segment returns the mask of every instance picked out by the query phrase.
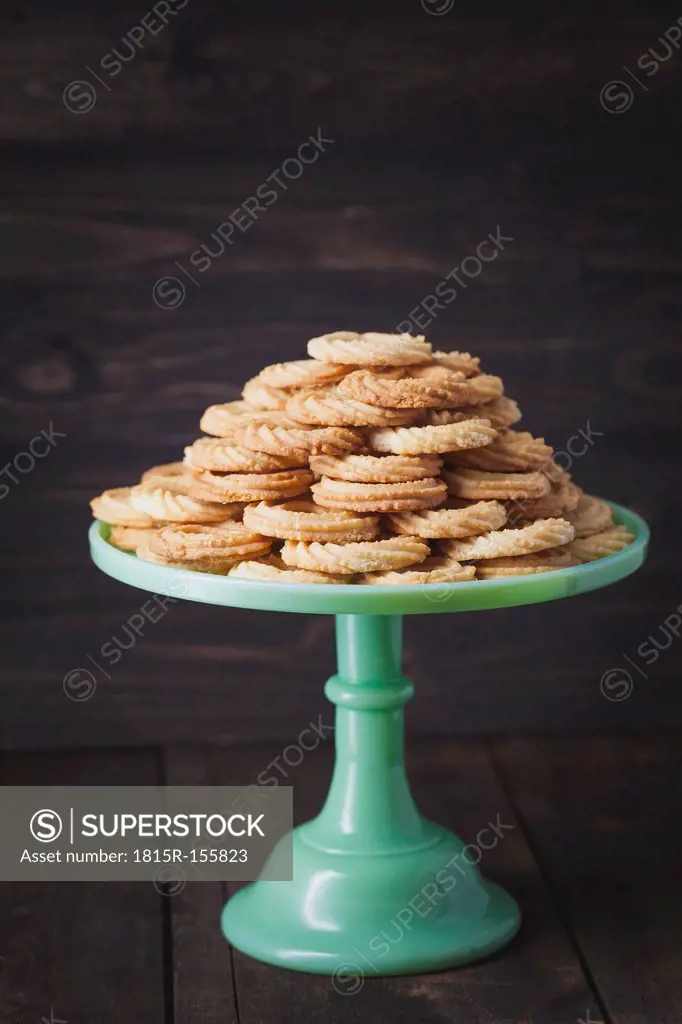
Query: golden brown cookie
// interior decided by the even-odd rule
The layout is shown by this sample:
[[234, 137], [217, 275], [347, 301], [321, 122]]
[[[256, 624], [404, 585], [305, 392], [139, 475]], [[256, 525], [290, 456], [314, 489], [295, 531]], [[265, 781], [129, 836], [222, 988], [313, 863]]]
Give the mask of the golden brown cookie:
[[363, 511], [386, 512], [430, 508], [443, 502], [447, 495], [446, 485], [438, 478], [430, 478], [400, 483], [360, 483], [323, 477], [311, 487], [316, 503], [325, 507]]
[[[421, 382], [422, 386], [433, 388], [433, 399], [430, 404], [434, 407], [465, 406], [477, 407], [482, 404], [489, 403], [503, 396], [503, 383], [500, 377], [483, 374], [468, 378], [460, 372], [456, 372], [437, 365], [410, 367], [406, 372], [407, 377]], [[436, 401], [439, 392], [442, 396], [448, 395], [448, 400]]]
[[155, 523], [194, 523], [199, 524], [219, 522], [237, 518], [241, 515], [241, 506], [218, 504], [209, 498], [202, 499], [194, 493], [194, 477], [188, 472], [183, 476], [171, 477], [139, 484], [132, 488], [130, 494], [130, 503], [137, 512], [149, 516]]
[[463, 566], [457, 562], [436, 556], [431, 556], [420, 563], [418, 569], [408, 568], [402, 570], [366, 573], [357, 581], [361, 584], [368, 585], [409, 585], [448, 584], [467, 582], [475, 579], [476, 571], [474, 566]]
[[167, 526], [155, 532], [149, 541], [149, 548], [152, 553], [174, 562], [214, 561], [218, 563], [232, 565], [241, 560], [257, 558], [269, 554], [272, 543], [271, 539], [254, 532], [242, 523], [230, 522], [215, 526], [185, 525]]
[[507, 517], [506, 510], [503, 504], [497, 501], [481, 501], [467, 504], [459, 508], [446, 507], [424, 511], [391, 513], [386, 516], [387, 523], [395, 533], [432, 539], [441, 538], [459, 538], [482, 534], [498, 529], [505, 524]]
[[566, 544], [573, 539], [574, 533], [573, 526], [564, 519], [547, 519], [536, 521], [523, 528], [496, 530], [473, 538], [457, 540], [445, 540], [441, 542], [441, 549], [450, 558], [461, 561], [476, 561], [484, 559], [515, 556], [534, 553]]
[[478, 375], [480, 372], [480, 358], [472, 356], [469, 352], [461, 352], [452, 350], [448, 352], [444, 351], [435, 351], [432, 356], [433, 360], [436, 364], [452, 371], [463, 373], [467, 377]]
[[475, 565], [477, 579], [483, 580], [518, 576], [548, 572], [573, 566], [579, 564], [578, 560], [570, 555], [565, 549], [545, 550], [539, 553], [488, 559]]
[[611, 508], [607, 503], [596, 497], [582, 493], [574, 510], [567, 513], [565, 518], [574, 525], [576, 539], [585, 538], [609, 530], [615, 525]]
[[496, 430], [501, 430], [512, 425], [521, 419], [521, 413], [517, 404], [514, 400], [504, 396], [493, 401], [476, 406], [465, 406], [454, 409], [439, 409], [422, 410], [419, 420], [419, 424], [430, 425], [441, 425], [459, 422], [468, 419], [479, 417], [487, 419]]
[[313, 359], [303, 359], [266, 366], [258, 375], [261, 382], [271, 387], [278, 388], [313, 388], [334, 383], [342, 378], [348, 371], [347, 367], [330, 363], [326, 363]]
[[343, 545], [331, 543], [312, 543], [285, 541], [280, 555], [286, 564], [309, 570], [343, 574], [399, 569], [423, 561], [429, 554], [429, 546], [418, 538], [396, 537], [385, 540], [347, 544]]
[[542, 472], [548, 483], [548, 490], [546, 494], [536, 499], [516, 501], [508, 505], [508, 520], [513, 525], [521, 525], [522, 521], [557, 516], [563, 516], [576, 508], [582, 491], [570, 479], [565, 473], [557, 483], [551, 483], [545, 472]]
[[629, 545], [636, 537], [624, 525], [619, 525], [608, 530], [586, 537], [576, 539], [567, 545], [567, 551], [582, 563], [590, 562], [619, 552]]
[[476, 500], [481, 499], [494, 499], [499, 500], [529, 498], [539, 498], [549, 493], [550, 487], [549, 481], [541, 472], [519, 473], [494, 473], [460, 467], [443, 470], [442, 475], [447, 484], [450, 494], [459, 497]]
[[236, 432], [249, 422], [255, 419], [272, 424], [285, 425], [291, 422], [282, 410], [270, 410], [256, 409], [247, 403], [240, 401], [219, 405], [215, 405], [208, 408], [203, 415], [200, 424], [201, 429], [207, 434], [220, 437], [233, 439]]
[[265, 383], [260, 374], [246, 382], [242, 391], [243, 400], [256, 409], [276, 411], [283, 410], [290, 395], [288, 390], [277, 388]]
[[330, 456], [315, 456], [310, 458], [310, 468], [317, 477], [326, 476], [335, 479], [369, 483], [394, 483], [407, 482], [437, 476], [442, 466], [442, 461], [434, 456], [381, 455], [381, 456], [350, 454], [338, 457]]
[[502, 430], [489, 446], [475, 451], [454, 453], [451, 461], [456, 465], [493, 472], [523, 472], [542, 468], [551, 462], [553, 449], [544, 443], [544, 438], [536, 438], [528, 432], [508, 430]]
[[136, 552], [138, 546], [151, 540], [151, 536], [156, 532], [156, 528], [152, 527], [143, 528], [126, 526], [112, 525], [110, 528], [109, 541], [112, 545], [122, 550], [132, 552]]
[[353, 576], [347, 575], [337, 575], [300, 569], [282, 568], [265, 561], [242, 561], [231, 569], [228, 575], [235, 578], [255, 580], [278, 583], [319, 584], [347, 584], [351, 582]]
[[412, 423], [417, 413], [411, 410], [388, 409], [353, 400], [338, 393], [338, 389], [327, 389], [321, 388], [317, 390], [296, 392], [287, 403], [285, 412], [291, 419], [299, 423], [314, 425], [339, 426], [398, 426]]
[[154, 466], [145, 471], [140, 478], [140, 482], [144, 483], [162, 478], [182, 476], [186, 474], [187, 469], [183, 462], [173, 462], [165, 464]]
[[425, 341], [424, 336], [413, 336], [409, 334], [389, 334], [373, 332], [360, 333], [349, 331], [337, 331], [309, 340], [307, 347], [308, 354], [313, 358], [327, 363], [346, 364], [361, 366], [402, 366], [431, 361], [431, 345]]
[[369, 446], [377, 451], [405, 455], [437, 454], [450, 451], [481, 447], [490, 443], [496, 437], [497, 433], [485, 419], [471, 419], [462, 422], [437, 426], [422, 426], [395, 428], [381, 428], [368, 430], [366, 435]]
[[94, 517], [99, 520], [112, 525], [144, 528], [154, 526], [155, 521], [151, 516], [137, 509], [131, 502], [132, 487], [122, 487], [108, 490], [91, 500], [90, 505]]
[[293, 457], [307, 463], [309, 456], [325, 454], [336, 455], [357, 450], [365, 445], [363, 435], [348, 428], [334, 427], [273, 426], [259, 421], [253, 421], [245, 426], [237, 435], [238, 442], [245, 447], [272, 454]]
[[330, 510], [303, 498], [278, 504], [262, 502], [254, 506], [248, 506], [244, 512], [244, 524], [266, 536], [282, 539], [345, 543], [376, 539], [379, 532], [379, 521], [377, 516], [365, 516], [342, 510]]
[[276, 455], [258, 451], [237, 445], [228, 439], [218, 439], [211, 437], [199, 439], [185, 449], [184, 468], [211, 470], [217, 472], [233, 472], [262, 473], [275, 472], [294, 467], [304, 466], [306, 462], [305, 456], [285, 455]]
[[164, 558], [151, 550], [150, 540], [144, 540], [137, 548], [136, 555], [139, 559], [156, 564], [172, 568], [218, 575], [225, 575], [229, 567], [226, 563], [213, 559], [196, 560], [190, 563], [184, 562], [178, 562]]
[[472, 403], [476, 392], [475, 382], [484, 379], [480, 376], [474, 380], [465, 377], [464, 373], [454, 372], [441, 367], [422, 367], [398, 379], [366, 370], [360, 370], [349, 373], [337, 386], [337, 392], [345, 397], [372, 405], [387, 408], [409, 409], [440, 408]]
[[243, 474], [232, 473], [224, 474], [217, 474], [210, 471], [201, 471], [194, 474], [191, 492], [197, 497], [207, 501], [224, 503], [245, 502], [284, 499], [304, 494], [314, 478], [308, 469], [292, 469], [275, 473]]

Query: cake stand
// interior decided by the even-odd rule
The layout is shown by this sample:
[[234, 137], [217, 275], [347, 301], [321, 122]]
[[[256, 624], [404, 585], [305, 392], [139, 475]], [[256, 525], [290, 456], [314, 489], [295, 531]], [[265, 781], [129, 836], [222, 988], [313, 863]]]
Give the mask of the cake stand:
[[474, 611], [546, 602], [602, 588], [636, 571], [645, 558], [649, 529], [638, 515], [612, 504], [616, 520], [636, 535], [633, 543], [619, 553], [585, 565], [535, 575], [467, 583], [396, 586], [364, 586], [280, 584], [199, 573], [145, 562], [108, 544], [108, 526], [95, 522], [90, 531], [91, 554], [97, 566], [112, 577], [144, 590], [211, 604], [263, 610], [336, 615], [338, 671], [326, 684], [326, 697], [336, 705], [336, 760], [329, 794], [320, 815], [293, 831], [294, 876], [291, 882], [259, 881], [240, 890], [226, 905], [222, 919], [223, 933], [234, 946], [257, 959], [283, 967], [337, 976], [408, 974], [443, 969], [488, 955], [505, 945], [520, 927], [520, 912], [513, 898], [497, 885], [485, 880], [467, 856], [463, 842], [448, 830], [422, 817], [413, 802], [404, 768], [403, 707], [413, 693], [413, 683], [401, 673], [402, 615]]

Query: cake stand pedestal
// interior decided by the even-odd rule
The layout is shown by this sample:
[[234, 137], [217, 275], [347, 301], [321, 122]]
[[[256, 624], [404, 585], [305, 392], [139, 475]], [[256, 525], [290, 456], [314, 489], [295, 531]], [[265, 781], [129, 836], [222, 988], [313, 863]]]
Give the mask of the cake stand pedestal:
[[413, 683], [401, 673], [402, 615], [491, 609], [554, 600], [606, 586], [634, 572], [645, 558], [649, 529], [640, 517], [614, 504], [615, 519], [633, 531], [637, 539], [622, 552], [583, 566], [528, 576], [468, 583], [389, 587], [281, 584], [208, 575], [144, 562], [109, 545], [107, 525], [94, 523], [89, 534], [93, 561], [108, 575], [145, 590], [208, 603], [265, 610], [336, 614], [338, 672], [326, 683], [326, 696], [336, 705], [335, 766], [327, 801], [318, 817], [293, 831], [294, 875], [292, 882], [259, 881], [242, 889], [225, 905], [222, 928], [231, 944], [257, 959], [282, 967], [337, 976], [409, 974], [442, 969], [484, 957], [505, 945], [520, 927], [520, 912], [512, 896], [480, 875], [458, 836], [419, 815], [405, 775], [403, 709], [413, 692]]

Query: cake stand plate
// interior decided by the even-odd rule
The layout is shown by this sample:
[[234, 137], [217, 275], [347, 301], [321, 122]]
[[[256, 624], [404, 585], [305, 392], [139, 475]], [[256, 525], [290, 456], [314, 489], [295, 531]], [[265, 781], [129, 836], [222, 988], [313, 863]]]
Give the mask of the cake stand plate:
[[336, 760], [329, 794], [320, 815], [293, 831], [294, 875], [292, 882], [259, 881], [242, 889], [227, 903], [222, 916], [223, 933], [234, 946], [259, 960], [291, 969], [334, 975], [339, 990], [352, 991], [353, 977], [418, 973], [451, 967], [486, 956], [504, 946], [520, 927], [520, 912], [512, 896], [482, 876], [464, 843], [451, 832], [421, 816], [412, 799], [404, 768], [403, 707], [413, 693], [413, 684], [401, 672], [402, 615], [482, 610], [557, 600], [606, 586], [635, 572], [645, 559], [649, 533], [646, 523], [634, 513], [612, 503], [615, 519], [635, 533], [635, 541], [621, 552], [585, 565], [529, 576], [467, 583], [390, 586], [301, 585], [253, 581], [194, 572], [145, 562], [108, 544], [108, 526], [95, 522], [90, 530], [91, 557], [100, 569], [116, 579], [142, 589], [206, 603], [263, 610], [336, 615], [338, 671], [326, 684], [326, 695], [336, 706], [335, 733]]

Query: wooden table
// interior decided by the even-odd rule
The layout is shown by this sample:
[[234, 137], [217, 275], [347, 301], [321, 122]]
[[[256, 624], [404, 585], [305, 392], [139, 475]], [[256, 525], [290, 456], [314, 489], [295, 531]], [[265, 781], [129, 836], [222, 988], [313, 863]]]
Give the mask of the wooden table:
[[[335, 990], [329, 978], [285, 972], [257, 963], [230, 949], [219, 934], [218, 914], [232, 886], [191, 882], [176, 896], [162, 896], [150, 883], [3, 884], [0, 888], [0, 1024], [235, 1024], [346, 1024], [436, 1024], [450, 1020], [466, 1024], [675, 1024], [682, 1019], [680, 831], [682, 752], [677, 734], [652, 737], [517, 737], [494, 741], [413, 743], [409, 766], [417, 800], [425, 813], [456, 829], [469, 842], [489, 821], [512, 825], [480, 864], [483, 870], [515, 893], [525, 913], [522, 932], [504, 954], [477, 965], [442, 974], [391, 979], [361, 978], [344, 992]], [[1, 783], [247, 784], [282, 753], [282, 745], [142, 748], [5, 755]], [[332, 748], [327, 741], [281, 779], [295, 788], [295, 816], [300, 821], [317, 812], [327, 788]]]

